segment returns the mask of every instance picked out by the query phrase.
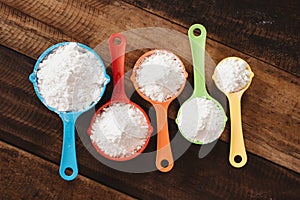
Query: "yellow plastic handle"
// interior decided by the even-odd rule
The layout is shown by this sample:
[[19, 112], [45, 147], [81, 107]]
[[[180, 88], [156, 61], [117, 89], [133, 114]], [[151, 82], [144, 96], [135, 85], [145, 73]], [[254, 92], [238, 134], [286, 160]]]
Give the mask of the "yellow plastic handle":
[[157, 122], [157, 146], [156, 165], [157, 169], [161, 171], [162, 172], [167, 172], [169, 171], [173, 168], [174, 164], [173, 157], [170, 144], [169, 134], [168, 127], [167, 114], [168, 104], [154, 104], [155, 112], [156, 110]]
[[237, 92], [239, 93], [232, 93], [228, 94], [228, 96], [230, 107], [231, 130], [230, 143], [230, 148], [229, 161], [231, 165], [237, 168], [243, 167], [246, 164], [247, 160], [247, 156], [244, 141], [242, 128], [241, 111], [241, 102], [242, 92]]

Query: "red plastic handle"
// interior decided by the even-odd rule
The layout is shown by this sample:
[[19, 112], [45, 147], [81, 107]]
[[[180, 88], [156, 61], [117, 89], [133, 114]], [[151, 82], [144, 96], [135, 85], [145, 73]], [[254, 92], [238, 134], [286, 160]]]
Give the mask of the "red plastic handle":
[[126, 40], [125, 36], [119, 33], [116, 33], [111, 35], [108, 41], [110, 50], [110, 53], [112, 61], [112, 66], [113, 78], [114, 90], [112, 96], [111, 101], [128, 101], [124, 88], [124, 68], [125, 58], [126, 44]]

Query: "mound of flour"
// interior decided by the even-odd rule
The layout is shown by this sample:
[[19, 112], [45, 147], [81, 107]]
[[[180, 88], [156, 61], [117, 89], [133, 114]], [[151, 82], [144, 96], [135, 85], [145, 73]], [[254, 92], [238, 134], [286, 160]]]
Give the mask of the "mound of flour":
[[113, 104], [105, 108], [96, 118], [92, 125], [92, 129], [90, 138], [99, 148], [103, 152], [107, 155], [114, 158], [123, 158], [128, 157], [133, 155], [142, 148], [146, 141], [148, 136], [148, 124], [146, 119], [143, 113], [137, 108], [130, 104], [124, 103], [113, 103]]
[[184, 74], [185, 70], [180, 59], [176, 56], [174, 54], [164, 50], [156, 50], [156, 52], [150, 56], [146, 57], [141, 61], [140, 65], [136, 70], [136, 75], [135, 80], [141, 92], [152, 100], [162, 102], [174, 96], [180, 89], [185, 82], [185, 76]]
[[216, 78], [217, 83], [223, 92], [224, 91], [228, 93], [235, 92], [236, 92], [244, 88], [249, 83], [250, 77], [250, 72], [247, 68], [247, 64], [244, 60], [235, 58], [236, 57], [231, 57], [224, 60], [220, 63], [218, 65], [215, 70], [216, 72]]
[[178, 118], [178, 125], [183, 135], [190, 141], [197, 142], [201, 142], [205, 144], [212, 142], [219, 138], [223, 131], [224, 123], [225, 123], [222, 110], [211, 100], [205, 98], [204, 96], [200, 98], [194, 98], [184, 103], [181, 108], [181, 112]]
[[96, 102], [100, 99], [100, 95], [103, 89], [104, 84], [106, 81], [101, 63], [93, 53], [81, 47], [75, 43], [71, 43], [59, 47], [46, 57], [39, 65], [37, 73], [38, 86], [39, 92], [43, 98], [46, 104], [54, 108], [59, 111], [80, 111], [88, 108], [92, 103]]

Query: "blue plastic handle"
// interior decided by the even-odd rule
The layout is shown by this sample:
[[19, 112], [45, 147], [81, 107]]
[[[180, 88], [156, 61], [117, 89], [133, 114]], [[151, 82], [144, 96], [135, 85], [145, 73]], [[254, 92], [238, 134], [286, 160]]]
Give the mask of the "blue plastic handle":
[[[76, 156], [75, 137], [75, 124], [76, 120], [79, 115], [78, 115], [74, 113], [61, 113], [60, 116], [63, 122], [64, 129], [63, 134], [63, 139], [62, 152], [60, 166], [59, 172], [61, 177], [64, 179], [69, 181], [75, 179], [78, 174], [78, 169]], [[67, 170], [68, 170], [72, 173], [70, 175], [66, 174]]]

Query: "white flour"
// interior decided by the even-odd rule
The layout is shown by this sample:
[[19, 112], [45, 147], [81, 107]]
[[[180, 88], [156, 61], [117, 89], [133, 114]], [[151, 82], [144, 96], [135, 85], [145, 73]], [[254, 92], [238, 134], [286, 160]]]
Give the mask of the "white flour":
[[224, 124], [224, 120], [223, 113], [215, 103], [211, 100], [201, 97], [203, 98], [194, 98], [189, 101], [185, 102], [182, 106], [180, 115], [178, 118], [178, 125], [183, 135], [189, 140], [195, 142], [201, 142], [204, 144], [210, 143], [219, 138], [223, 131]]
[[57, 48], [42, 61], [37, 72], [38, 87], [41, 95], [45, 101], [45, 103], [59, 111], [80, 111], [88, 108], [93, 102], [97, 102], [100, 98], [103, 86], [106, 81], [101, 63], [93, 53], [79, 46], [75, 43], [71, 43]]
[[185, 81], [184, 70], [185, 70], [182, 66], [182, 62], [174, 54], [164, 50], [156, 50], [156, 52], [143, 60], [138, 68], [137, 67], [135, 80], [141, 92], [152, 100], [162, 102], [174, 96], [181, 88]]
[[242, 89], [248, 84], [250, 77], [250, 72], [247, 68], [247, 63], [243, 60], [232, 57], [222, 61], [216, 68], [216, 80], [221, 90], [227, 92], [227, 93], [236, 92]]
[[92, 126], [92, 133], [90, 137], [93, 142], [107, 155], [114, 158], [122, 158], [131, 156], [141, 149], [145, 143], [147, 139], [148, 133], [148, 124], [146, 119], [142, 112], [137, 108], [130, 104], [122, 103], [114, 103], [103, 110], [96, 118]]

